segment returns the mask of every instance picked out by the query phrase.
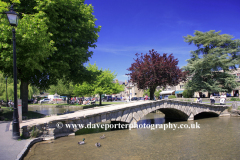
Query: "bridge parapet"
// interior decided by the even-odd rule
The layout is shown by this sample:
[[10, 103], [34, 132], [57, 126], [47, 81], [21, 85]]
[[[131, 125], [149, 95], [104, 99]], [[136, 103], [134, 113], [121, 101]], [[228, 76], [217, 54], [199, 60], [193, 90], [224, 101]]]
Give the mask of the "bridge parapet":
[[88, 125], [91, 121], [91, 124], [108, 121], [108, 120], [113, 121], [123, 122], [131, 124], [137, 123], [143, 117], [151, 112], [158, 110], [164, 113], [166, 118], [170, 118], [186, 120], [194, 120], [194, 116], [200, 113], [205, 112], [210, 112], [220, 115], [225, 112], [228, 106], [222, 106], [203, 104], [191, 102], [186, 102], [170, 100], [160, 100], [156, 101], [139, 101], [137, 102], [118, 105], [113, 105], [106, 107], [93, 109], [89, 109], [83, 110], [68, 114], [37, 119], [31, 120], [27, 120], [23, 121], [20, 125], [24, 137], [29, 137], [34, 131], [38, 130], [40, 135], [56, 136], [63, 133], [73, 133], [77, 130], [73, 128], [68, 128], [64, 127], [60, 129], [57, 128], [57, 124], [60, 122], [63, 124], [81, 124]]

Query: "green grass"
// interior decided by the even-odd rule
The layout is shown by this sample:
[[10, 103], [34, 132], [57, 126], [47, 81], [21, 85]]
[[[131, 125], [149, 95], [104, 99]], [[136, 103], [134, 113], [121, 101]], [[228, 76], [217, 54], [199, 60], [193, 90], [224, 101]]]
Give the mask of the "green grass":
[[[5, 118], [4, 121], [12, 121], [13, 117], [13, 108], [9, 107], [1, 107], [2, 110], [3, 108], [3, 112], [0, 113], [0, 116], [3, 116]], [[29, 119], [32, 119], [41, 118], [45, 116], [45, 115], [31, 111], [28, 111], [28, 113], [22, 113], [24, 114], [21, 116], [26, 116], [28, 120]]]
[[240, 101], [240, 99], [238, 98], [231, 97], [230, 101]]

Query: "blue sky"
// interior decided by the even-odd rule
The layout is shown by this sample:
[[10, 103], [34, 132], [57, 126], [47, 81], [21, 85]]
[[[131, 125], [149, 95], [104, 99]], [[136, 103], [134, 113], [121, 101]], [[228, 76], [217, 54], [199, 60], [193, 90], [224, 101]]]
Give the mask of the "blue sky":
[[93, 4], [95, 18], [97, 19], [96, 24], [102, 26], [99, 36], [96, 49], [90, 49], [94, 52], [92, 57], [89, 62], [92, 64], [96, 63], [99, 68], [105, 69], [109, 69], [117, 74], [117, 79], [123, 81], [128, 79], [125, 74], [128, 73], [127, 68], [129, 68], [134, 61], [135, 55], [137, 53], [148, 53], [151, 48], [161, 54], [165, 53], [171, 54], [180, 61], [178, 65], [180, 67], [187, 65], [186, 60], [190, 58], [190, 51], [198, 49], [193, 45], [188, 45], [184, 40], [183, 36], [192, 35], [196, 29], [197, 30], [204, 32], [211, 30], [220, 31], [221, 29], [221, 34], [229, 34], [235, 37], [233, 39], [240, 39], [240, 0], [202, 0], [200, 1], [190, 0], [111, 0], [85, 0], [85, 4]]

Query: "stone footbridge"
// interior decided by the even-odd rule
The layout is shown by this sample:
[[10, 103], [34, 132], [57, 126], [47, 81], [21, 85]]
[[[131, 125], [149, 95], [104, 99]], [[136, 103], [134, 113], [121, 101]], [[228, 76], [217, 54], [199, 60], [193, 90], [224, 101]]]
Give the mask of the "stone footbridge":
[[71, 128], [64, 128], [58, 129], [55, 125], [60, 122], [64, 124], [81, 124], [88, 125], [91, 121], [91, 124], [108, 121], [108, 120], [113, 121], [131, 124], [137, 123], [140, 119], [149, 113], [154, 111], [159, 110], [165, 114], [165, 118], [169, 118], [181, 120], [194, 120], [194, 116], [201, 114], [211, 114], [214, 116], [221, 116], [227, 113], [228, 106], [211, 105], [195, 103], [178, 101], [170, 100], [160, 100], [158, 101], [140, 101], [122, 104], [113, 105], [102, 107], [95, 107], [94, 109], [90, 109], [82, 110], [72, 113], [58, 116], [54, 116], [43, 118], [38, 119], [24, 120], [20, 125], [21, 130], [24, 137], [30, 137], [34, 132], [40, 136], [48, 136], [55, 137], [60, 134], [69, 133], [73, 133], [78, 130]]

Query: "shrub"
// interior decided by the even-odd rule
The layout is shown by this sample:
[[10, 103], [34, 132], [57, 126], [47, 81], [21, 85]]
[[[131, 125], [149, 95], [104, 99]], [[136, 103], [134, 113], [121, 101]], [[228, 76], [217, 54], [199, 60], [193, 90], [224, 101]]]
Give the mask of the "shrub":
[[176, 98], [176, 96], [175, 95], [171, 95], [167, 98], [170, 99]]
[[238, 98], [231, 97], [230, 101], [240, 101], [240, 99]]
[[30, 131], [30, 136], [31, 138], [35, 138], [39, 136], [40, 132], [40, 130], [35, 127], [33, 127], [31, 133]]
[[193, 94], [194, 92], [190, 90], [184, 90], [183, 93], [183, 97], [186, 98], [192, 98], [193, 96]]

